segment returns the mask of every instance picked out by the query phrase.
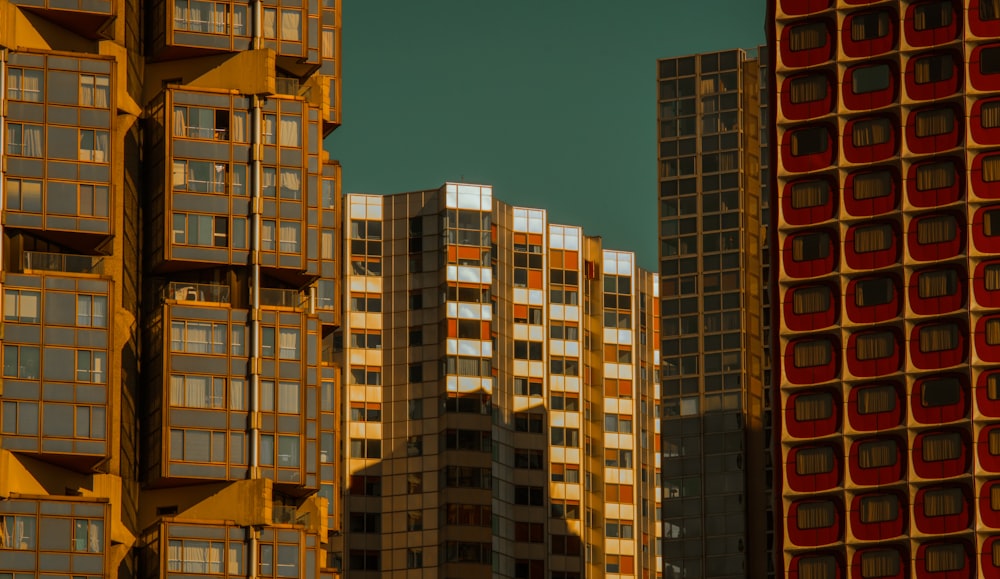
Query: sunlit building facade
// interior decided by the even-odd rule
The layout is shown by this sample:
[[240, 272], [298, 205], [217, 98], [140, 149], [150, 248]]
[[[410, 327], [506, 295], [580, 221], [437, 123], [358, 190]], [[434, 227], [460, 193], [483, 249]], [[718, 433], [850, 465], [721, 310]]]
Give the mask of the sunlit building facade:
[[765, 389], [766, 367], [763, 339], [764, 274], [761, 181], [760, 64], [742, 49], [658, 60], [658, 77], [660, 294], [662, 302], [662, 382], [664, 575], [670, 577], [766, 577], [769, 571], [767, 553], [774, 541], [767, 524], [769, 462], [765, 453]]
[[585, 236], [580, 228], [548, 223], [545, 210], [514, 207], [493, 199], [492, 187], [449, 182], [439, 189], [392, 195], [349, 195], [344, 198], [345, 305], [342, 331], [333, 344], [345, 369], [344, 412], [347, 417], [343, 440], [348, 486], [344, 506], [346, 524], [337, 558], [348, 577], [494, 577], [573, 579], [583, 577], [658, 577], [660, 561], [656, 552], [659, 504], [658, 419], [658, 290], [656, 276], [636, 267], [633, 254], [602, 249], [600, 238]]
[[783, 551], [776, 561], [788, 577], [991, 577], [1000, 574], [1000, 307], [997, 183], [1000, 179], [1000, 6], [993, 0], [857, 2], [843, 0], [769, 1], [769, 57], [775, 74], [771, 91], [774, 333], [773, 363], [781, 383], [774, 400], [781, 413], [775, 439], [775, 463], [782, 465], [776, 507], [782, 514]]
[[3, 375], [0, 406], [0, 577], [15, 579], [40, 576], [109, 577], [214, 576], [335, 577], [328, 545], [339, 524], [339, 397], [340, 372], [322, 338], [340, 326], [339, 167], [322, 149], [322, 138], [338, 125], [340, 0], [316, 3], [135, 1], [51, 2], [44, 0], [0, 4], [3, 109], [2, 219]]

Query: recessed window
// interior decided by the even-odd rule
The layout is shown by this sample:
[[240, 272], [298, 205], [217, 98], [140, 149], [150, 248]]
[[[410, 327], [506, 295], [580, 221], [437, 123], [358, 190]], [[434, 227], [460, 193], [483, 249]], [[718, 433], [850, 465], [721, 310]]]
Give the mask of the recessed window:
[[889, 65], [885, 64], [877, 64], [879, 65], [863, 66], [853, 69], [851, 76], [852, 80], [852, 84], [851, 89], [854, 94], [863, 94], [885, 90], [890, 87], [891, 71]]
[[984, 48], [980, 51], [980, 72], [985, 75], [996, 74], [1000, 73], [1000, 46], [996, 46], [992, 47]]
[[1000, 20], [1000, 0], [980, 0], [979, 7], [979, 19], [985, 21]]
[[981, 127], [985, 129], [1000, 128], [1000, 101], [990, 101], [982, 104], [980, 108], [980, 121]]
[[924, 57], [916, 61], [914, 68], [915, 82], [918, 84], [925, 84], [939, 82], [951, 79], [954, 74], [954, 60], [951, 54], [943, 54]]
[[889, 412], [895, 409], [896, 405], [896, 396], [895, 389], [890, 386], [880, 386], [858, 390], [857, 403], [858, 412], [863, 415]]
[[804, 209], [814, 207], [823, 206], [827, 204], [829, 200], [830, 186], [828, 181], [824, 180], [817, 180], [794, 183], [790, 186], [791, 205], [793, 209]]
[[1000, 318], [994, 318], [986, 321], [985, 327], [986, 339], [986, 344], [993, 346], [1000, 345]]
[[855, 122], [852, 129], [852, 144], [856, 147], [872, 146], [888, 142], [891, 136], [892, 128], [889, 120], [884, 118], [871, 119]]
[[921, 404], [925, 407], [936, 407], [953, 405], [961, 401], [961, 386], [958, 380], [954, 378], [941, 378], [939, 379], [925, 380], [921, 386]]
[[820, 101], [826, 98], [828, 93], [828, 82], [826, 77], [821, 74], [792, 78], [789, 83], [790, 99], [792, 104], [798, 104], [810, 102]]
[[1000, 290], [1000, 264], [991, 264], [984, 267], [984, 286], [989, 291], [995, 291]]
[[891, 226], [887, 225], [875, 225], [871, 226], [860, 227], [855, 230], [853, 241], [855, 251], [859, 253], [865, 253], [879, 251], [891, 248], [894, 235]]
[[828, 139], [829, 134], [826, 128], [820, 127], [813, 127], [795, 131], [791, 136], [791, 154], [794, 156], [803, 156], [816, 154], [826, 152], [829, 146]]
[[865, 41], [881, 38], [887, 35], [889, 31], [889, 16], [887, 12], [868, 12], [854, 15], [851, 21], [851, 40], [856, 42]]
[[922, 219], [917, 223], [917, 240], [919, 244], [925, 245], [949, 242], [954, 240], [957, 234], [957, 225], [954, 218], [950, 216], [936, 216]]
[[828, 393], [817, 394], [801, 395], [795, 398], [794, 405], [794, 409], [795, 420], [801, 422], [823, 420], [830, 418], [833, 413], [833, 397]]
[[949, 0], [917, 6], [914, 11], [914, 29], [918, 31], [930, 30], [950, 26], [953, 18], [952, 9], [952, 4]]
[[916, 170], [916, 185], [918, 191], [924, 191], [954, 186], [955, 181], [955, 171], [953, 163], [949, 162], [939, 162], [920, 165]]
[[884, 197], [890, 195], [892, 190], [892, 176], [889, 171], [879, 171], [855, 175], [853, 181], [853, 198], [857, 201]]
[[793, 27], [790, 31], [789, 36], [789, 47], [792, 52], [799, 52], [819, 48], [825, 45], [827, 40], [827, 26], [820, 21], [819, 23], [809, 23]]
[[966, 556], [964, 547], [959, 544], [939, 544], [928, 546], [924, 552], [924, 563], [926, 571], [931, 572], [944, 572], [962, 570], [965, 566], [965, 560]]
[[893, 301], [894, 285], [891, 279], [887, 278], [875, 278], [871, 279], [859, 280], [855, 285], [855, 305], [859, 307], [869, 307], [891, 303]]
[[928, 271], [920, 273], [917, 280], [918, 284], [918, 294], [920, 298], [925, 299], [937, 298], [954, 294], [957, 288], [957, 273], [953, 270], [939, 270], [937, 271]]
[[954, 109], [948, 108], [922, 111], [915, 114], [915, 130], [917, 137], [926, 137], [951, 133], [954, 129], [955, 119]]
[[988, 437], [988, 448], [990, 454], [996, 456], [1000, 456], [1000, 430], [995, 429], [989, 432]]
[[812, 340], [814, 341], [800, 342], [795, 344], [794, 349], [794, 365], [798, 368], [803, 368], [819, 366], [823, 366], [829, 364], [832, 358], [832, 348], [830, 342], [823, 340]]
[[982, 178], [984, 182], [990, 183], [1000, 181], [1000, 155], [993, 155], [984, 158], [982, 162]]
[[794, 261], [808, 261], [820, 259], [824, 259], [829, 256], [830, 249], [828, 235], [821, 233], [813, 233], [799, 236], [793, 239], [792, 246], [792, 256]]
[[832, 527], [835, 522], [835, 508], [833, 503], [829, 501], [822, 502], [811, 502], [798, 505], [797, 512], [797, 520], [796, 524], [798, 529], [802, 530]]
[[834, 467], [834, 453], [832, 448], [828, 447], [821, 447], [819, 448], [809, 448], [799, 450], [796, 454], [796, 473], [801, 476], [821, 474], [827, 473], [832, 471]]
[[989, 210], [984, 213], [983, 220], [984, 235], [991, 237], [1000, 235], [1000, 210]]
[[828, 311], [831, 304], [831, 290], [825, 285], [795, 289], [792, 296], [793, 300], [793, 312], [798, 315], [822, 312]]
[[861, 498], [859, 506], [859, 514], [861, 522], [866, 524], [886, 522], [896, 520], [898, 516], [899, 508], [899, 504], [898, 497], [893, 494], [883, 494], [885, 495], [868, 496]]
[[878, 468], [890, 466], [896, 464], [897, 458], [897, 445], [893, 439], [864, 442], [858, 445], [858, 463], [861, 468]]
[[924, 515], [929, 517], [955, 515], [962, 512], [964, 503], [964, 498], [960, 489], [956, 488], [950, 488], [948, 489], [937, 489], [926, 491], [923, 496], [923, 507]]
[[958, 346], [958, 328], [953, 324], [936, 324], [922, 327], [919, 334], [919, 342], [920, 352], [927, 353], [949, 350]]
[[961, 457], [962, 447], [963, 442], [960, 435], [956, 433], [944, 433], [925, 436], [923, 439], [922, 450], [922, 457], [924, 461], [931, 462], [951, 460]]
[[895, 348], [895, 338], [891, 332], [880, 332], [878, 333], [865, 334], [857, 337], [855, 345], [858, 360], [866, 360], [887, 358], [893, 355]]
[[799, 560], [798, 569], [799, 576], [803, 578], [812, 577], [818, 578], [831, 577], [835, 577], [837, 568], [836, 561], [833, 556], [824, 556], [820, 557], [813, 557], [803, 558]]

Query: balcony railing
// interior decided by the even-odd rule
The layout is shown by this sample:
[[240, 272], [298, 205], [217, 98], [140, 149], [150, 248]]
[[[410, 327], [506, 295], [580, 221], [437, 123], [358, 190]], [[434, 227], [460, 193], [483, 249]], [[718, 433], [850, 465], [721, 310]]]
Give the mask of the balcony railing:
[[297, 290], [272, 288], [260, 288], [260, 305], [265, 306], [299, 308], [303, 308], [307, 305], [302, 293]]
[[278, 94], [282, 94], [294, 96], [297, 96], [299, 92], [300, 86], [299, 80], [295, 78], [279, 77], [275, 79], [275, 89]]
[[307, 512], [300, 514], [297, 513], [297, 507], [280, 505], [275, 504], [272, 508], [272, 523], [277, 524], [294, 524], [309, 525], [309, 513]]
[[24, 253], [24, 270], [35, 270], [74, 273], [99, 274], [103, 273], [103, 257], [30, 251]]
[[180, 301], [212, 302], [219, 303], [230, 303], [230, 286], [211, 284], [203, 284], [183, 282], [171, 282], [166, 289], [165, 299], [170, 299]]

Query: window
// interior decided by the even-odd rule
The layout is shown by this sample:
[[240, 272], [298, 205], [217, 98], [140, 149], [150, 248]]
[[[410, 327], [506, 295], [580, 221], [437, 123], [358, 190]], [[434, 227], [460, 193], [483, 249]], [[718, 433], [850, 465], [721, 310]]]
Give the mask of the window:
[[544, 532], [544, 523], [537, 523], [521, 522], [519, 521], [515, 523], [515, 541], [519, 542], [542, 543], [545, 541]]
[[555, 427], [551, 427], [550, 432], [550, 438], [552, 446], [558, 446], [579, 447], [579, 429], [575, 428]]
[[954, 186], [955, 181], [955, 172], [954, 165], [950, 162], [939, 162], [920, 165], [916, 170], [916, 186], [918, 191], [924, 191]]
[[791, 103], [796, 104], [819, 101], [823, 100], [828, 96], [829, 84], [827, 78], [821, 74], [797, 77], [790, 80], [789, 85]]
[[922, 451], [922, 457], [925, 462], [932, 462], [950, 460], [961, 457], [963, 442], [961, 436], [956, 433], [929, 434], [923, 438]]
[[803, 579], [815, 579], [832, 577], [836, 577], [837, 564], [834, 556], [821, 556], [815, 557], [811, 556], [800, 558], [798, 565], [798, 575]]
[[896, 520], [898, 516], [899, 508], [899, 501], [897, 496], [893, 494], [882, 494], [884, 495], [865, 496], [860, 499], [859, 510], [859, 516], [862, 523], [878, 523]]
[[31, 157], [35, 157], [39, 158], [43, 156], [43, 133], [42, 126], [22, 123], [14, 123], [8, 122], [6, 133], [6, 152], [10, 155]]
[[949, 54], [940, 54], [921, 58], [917, 60], [914, 66], [914, 76], [916, 84], [925, 84], [939, 82], [951, 79], [954, 74], [954, 64], [953, 57]]
[[865, 579], [873, 579], [881, 577], [892, 577], [898, 575], [900, 571], [900, 557], [898, 552], [894, 550], [884, 549], [870, 550], [862, 552], [860, 556], [861, 566], [861, 576]]
[[867, 360], [887, 358], [893, 355], [895, 348], [895, 340], [894, 335], [890, 332], [878, 332], [859, 335], [856, 340], [856, 356], [858, 360]]
[[794, 261], [800, 262], [827, 258], [829, 255], [830, 247], [828, 234], [823, 233], [812, 233], [794, 237], [792, 243], [792, 256]]
[[853, 124], [852, 135], [852, 144], [856, 147], [862, 147], [878, 145], [889, 141], [892, 133], [892, 127], [890, 121], [885, 118], [859, 120]]
[[809, 314], [828, 311], [830, 309], [832, 297], [830, 288], [823, 286], [814, 286], [812, 287], [796, 288], [793, 292], [792, 296], [793, 304], [793, 313], [799, 315]]
[[630, 539], [634, 538], [634, 526], [632, 520], [607, 519], [605, 523], [606, 535], [608, 537], [615, 538]]
[[826, 152], [829, 146], [829, 131], [824, 127], [811, 127], [809, 128], [799, 129], [792, 133], [790, 140], [791, 152], [792, 156], [804, 156]]
[[175, 244], [209, 247], [228, 247], [228, 222], [227, 217], [178, 213], [174, 213], [172, 223], [172, 237]]
[[605, 466], [617, 468], [631, 468], [633, 463], [633, 455], [631, 450], [616, 449], [610, 448], [605, 448]]
[[6, 192], [7, 196], [6, 207], [8, 210], [38, 213], [42, 211], [42, 181], [23, 179], [8, 179], [6, 182], [7, 188]]
[[7, 70], [7, 99], [14, 100], [32, 102], [42, 102], [44, 82], [43, 77], [43, 71], [38, 69], [12, 67]]
[[920, 298], [925, 299], [935, 298], [952, 295], [957, 291], [957, 273], [953, 270], [940, 270], [938, 271], [926, 271], [918, 274], [918, 294]]
[[229, 15], [230, 5], [226, 2], [211, 2], [200, 0], [174, 0], [174, 28], [177, 30], [204, 33], [226, 34], [230, 32], [229, 23], [232, 22], [232, 33], [236, 35], [247, 35], [247, 6], [232, 6], [232, 16]]
[[226, 441], [226, 432], [188, 429], [170, 429], [170, 460], [205, 463], [222, 463], [226, 461], [227, 446]]
[[833, 414], [833, 399], [831, 395], [827, 393], [815, 394], [800, 395], [795, 398], [794, 405], [794, 415], [796, 421], [811, 421], [824, 420], [830, 418]]
[[6, 515], [0, 517], [0, 549], [29, 550], [34, 550], [36, 537], [36, 518], [32, 515]]
[[919, 343], [920, 351], [924, 353], [936, 352], [953, 349], [958, 346], [958, 328], [953, 324], [935, 324], [922, 327], [919, 332]]
[[108, 161], [109, 141], [109, 135], [108, 131], [84, 129], [80, 129], [79, 134], [79, 160], [84, 161], [90, 161], [103, 163]]
[[286, 253], [299, 253], [301, 234], [301, 223], [294, 221], [280, 221], [279, 236], [279, 251]]
[[948, 488], [946, 489], [937, 489], [927, 490], [923, 495], [923, 509], [924, 515], [930, 517], [955, 515], [962, 512], [964, 507], [964, 498], [961, 490], [957, 488]]
[[517, 485], [514, 489], [514, 503], [519, 505], [542, 506], [544, 502], [544, 489], [540, 486], [529, 486]]
[[35, 346], [6, 345], [3, 346], [3, 376], [8, 377], [27, 379], [39, 379], [39, 348]]
[[291, 328], [283, 327], [279, 329], [279, 346], [278, 355], [279, 359], [299, 360], [300, 355], [300, 330], [296, 328]]
[[226, 325], [207, 322], [181, 321], [172, 321], [171, 326], [171, 351], [204, 354], [226, 354]]
[[857, 42], [866, 41], [884, 37], [889, 33], [889, 14], [886, 12], [870, 12], [866, 13], [856, 14], [851, 20], [851, 40]]
[[300, 200], [302, 196], [301, 183], [302, 179], [300, 170], [294, 169], [288, 169], [282, 168], [280, 172], [280, 197], [284, 199]]
[[955, 116], [953, 109], [949, 108], [938, 109], [918, 112], [915, 115], [915, 129], [917, 137], [925, 137], [946, 134], [950, 133], [954, 130]]
[[80, 89], [79, 102], [81, 106], [101, 108], [109, 108], [110, 81], [107, 75], [80, 74]]
[[929, 572], [942, 572], [962, 570], [965, 566], [966, 560], [966, 555], [965, 548], [960, 544], [938, 544], [927, 546], [924, 552], [924, 561], [925, 569]]
[[552, 518], [572, 520], [580, 520], [580, 508], [579, 501], [575, 500], [559, 499], [551, 499], [550, 504], [550, 514]]
[[858, 445], [858, 463], [860, 467], [866, 469], [887, 467], [896, 464], [897, 458], [897, 446], [895, 441], [891, 439], [865, 442]]
[[922, 382], [920, 394], [922, 407], [934, 407], [945, 406], [956, 404], [961, 401], [962, 390], [961, 385], [957, 379], [953, 378], [941, 378], [937, 379], [929, 379]]
[[815, 180], [811, 181], [799, 182], [792, 185], [790, 189], [791, 201], [791, 205], [793, 209], [803, 209], [813, 207], [825, 206], [829, 201], [830, 186], [828, 181], [824, 180]]
[[376, 534], [381, 532], [381, 513], [355, 512], [349, 513], [349, 519], [348, 523], [350, 532], [368, 534]]
[[852, 70], [851, 79], [851, 89], [854, 94], [865, 94], [885, 90], [889, 88], [891, 81], [891, 70], [888, 64], [876, 64], [878, 65], [860, 66]]
[[607, 555], [605, 561], [606, 572], [611, 573], [619, 573], [629, 575], [634, 574], [634, 556], [628, 555]]
[[263, 12], [263, 36], [267, 39], [277, 39], [294, 42], [300, 42], [302, 39], [302, 16], [301, 9], [289, 9], [279, 10], [275, 8], [265, 8]]
[[106, 380], [106, 352], [101, 351], [77, 350], [76, 353], [77, 364], [76, 379], [79, 382], [96, 383], [104, 383]]
[[888, 225], [859, 226], [854, 232], [854, 236], [853, 240], [854, 250], [859, 253], [867, 253], [885, 250], [891, 248], [894, 236], [892, 227]]
[[556, 555], [579, 556], [581, 549], [581, 540], [579, 536], [571, 535], [553, 534], [551, 537], [551, 553]]
[[544, 428], [544, 415], [536, 413], [514, 413], [514, 421], [515, 431], [519, 432], [542, 433]]
[[352, 458], [361, 458], [374, 459], [381, 458], [381, 440], [358, 439], [352, 438], [350, 441], [350, 452]]
[[423, 552], [421, 548], [408, 548], [407, 553], [407, 569], [417, 569], [423, 567]]
[[827, 473], [832, 471], [834, 467], [834, 456], [833, 449], [829, 447], [818, 447], [816, 448], [807, 448], [799, 449], [795, 456], [796, 474], [803, 476], [821, 474]]
[[353, 495], [374, 496], [381, 496], [381, 477], [375, 476], [352, 475], [350, 479], [349, 494]]
[[514, 456], [514, 467], [517, 468], [539, 470], [544, 468], [544, 455], [542, 450], [535, 450], [515, 449]]
[[4, 320], [25, 323], [35, 323], [39, 322], [40, 303], [40, 292], [28, 290], [9, 289], [5, 289], [3, 310], [4, 314]]
[[107, 296], [97, 295], [93, 295], [77, 294], [77, 326], [92, 327], [107, 327]]
[[835, 522], [835, 507], [833, 503], [828, 501], [821, 502], [809, 502], [799, 504], [797, 510], [797, 528], [801, 530], [824, 528], [831, 527]]
[[859, 307], [868, 307], [886, 304], [893, 302], [894, 288], [893, 281], [889, 278], [859, 279], [855, 285], [855, 305]]
[[985, 21], [1000, 20], [1000, 0], [980, 0], [979, 9], [979, 19]]
[[858, 412], [863, 415], [887, 412], [894, 410], [896, 405], [896, 393], [894, 388], [890, 386], [878, 386], [880, 387], [865, 388], [858, 391], [857, 400], [857, 404]]
[[184, 160], [174, 160], [172, 172], [173, 189], [201, 193], [226, 193], [226, 186], [228, 174], [228, 164], [206, 161]]
[[82, 552], [100, 553], [104, 551], [104, 524], [102, 520], [80, 519], [75, 519], [74, 526], [73, 551]]
[[950, 0], [946, 0], [938, 2], [919, 5], [914, 9], [914, 29], [918, 31], [930, 30], [938, 28], [942, 28], [951, 25], [953, 16], [952, 11], [952, 4]]
[[381, 555], [380, 551], [374, 550], [350, 550], [348, 558], [348, 569], [355, 571], [380, 571], [380, 559]]
[[823, 340], [813, 340], [811, 341], [801, 341], [796, 343], [793, 347], [793, 352], [794, 366], [797, 368], [803, 368], [828, 365], [832, 359], [832, 347], [829, 341]]
[[809, 23], [796, 26], [791, 29], [788, 37], [790, 50], [794, 52], [804, 51], [822, 47], [826, 45], [827, 41], [827, 26], [820, 22], [818, 23]]
[[858, 200], [873, 199], [887, 196], [891, 194], [893, 183], [892, 175], [887, 171], [872, 172], [859, 174], [853, 177], [853, 199]]
[[514, 377], [514, 389], [516, 395], [520, 395], [536, 397], [541, 397], [543, 394], [543, 390], [541, 381], [530, 380], [526, 378], [522, 378]]

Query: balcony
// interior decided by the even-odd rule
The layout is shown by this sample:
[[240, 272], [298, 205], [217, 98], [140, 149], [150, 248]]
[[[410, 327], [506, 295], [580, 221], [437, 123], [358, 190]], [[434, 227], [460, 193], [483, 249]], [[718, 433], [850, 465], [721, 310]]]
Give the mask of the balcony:
[[25, 272], [38, 271], [43, 271], [99, 275], [103, 274], [103, 257], [31, 251], [27, 251], [24, 255], [23, 267]]
[[303, 293], [297, 290], [272, 288], [260, 288], [260, 302], [261, 306], [270, 307], [276, 307], [300, 309], [306, 309], [309, 304], [309, 299], [303, 296]]
[[108, 25], [112, 22], [116, 15], [118, 2], [111, 0], [12, 0], [11, 3], [27, 11], [39, 13], [46, 19], [87, 38], [94, 39], [104, 39], [113, 37], [113, 30], [107, 30]]
[[229, 286], [210, 284], [203, 284], [183, 282], [171, 282], [165, 290], [164, 299], [179, 301], [204, 302], [223, 304], [230, 304], [230, 290]]

